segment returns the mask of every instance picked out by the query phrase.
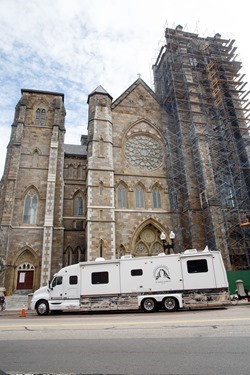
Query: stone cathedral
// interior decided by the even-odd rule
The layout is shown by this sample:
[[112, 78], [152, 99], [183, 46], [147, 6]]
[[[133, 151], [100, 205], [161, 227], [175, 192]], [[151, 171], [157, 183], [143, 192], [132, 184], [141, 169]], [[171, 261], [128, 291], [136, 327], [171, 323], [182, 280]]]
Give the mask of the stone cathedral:
[[[249, 269], [249, 236], [246, 228], [240, 226], [249, 213], [249, 145], [246, 132], [248, 126], [241, 108], [239, 94], [232, 83], [233, 76], [237, 77], [238, 68], [234, 62], [228, 63], [227, 54], [233, 53], [231, 42], [217, 37], [203, 39], [197, 35], [184, 32], [181, 27], [166, 30], [167, 45], [163, 47], [153, 68], [155, 81], [155, 92], [140, 78], [115, 100], [102, 86], [98, 86], [87, 98], [89, 110], [87, 135], [82, 135], [79, 145], [64, 144], [66, 110], [62, 93], [23, 89], [16, 107], [10, 140], [7, 149], [5, 169], [1, 182], [0, 199], [0, 257], [1, 261], [0, 282], [11, 293], [32, 291], [43, 285], [63, 266], [100, 257], [114, 259], [127, 254], [135, 256], [152, 256], [165, 251], [160, 237], [161, 233], [165, 233], [167, 243], [172, 244], [169, 235], [172, 230], [175, 234], [174, 247], [171, 251], [179, 252], [191, 248], [204, 249], [207, 244], [212, 250], [220, 249], [227, 269]], [[222, 52], [219, 61], [213, 52], [220, 47]], [[230, 163], [238, 163], [239, 168], [232, 173]]]

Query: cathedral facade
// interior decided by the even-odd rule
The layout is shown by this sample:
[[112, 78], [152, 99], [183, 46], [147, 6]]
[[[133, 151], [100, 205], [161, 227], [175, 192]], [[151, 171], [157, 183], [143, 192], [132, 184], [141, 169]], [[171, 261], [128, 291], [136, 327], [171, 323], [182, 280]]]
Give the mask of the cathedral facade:
[[129, 254], [136, 255], [155, 255], [163, 251], [163, 245], [159, 234], [166, 233], [167, 239], [172, 228], [166, 174], [164, 143], [162, 137], [162, 129], [166, 126], [164, 114], [154, 92], [139, 78], [132, 86], [115, 101], [100, 85], [88, 96], [89, 112], [88, 135], [81, 138], [81, 145], [64, 145], [65, 121], [64, 95], [59, 93], [28, 90], [21, 90], [21, 100], [17, 104], [2, 184], [1, 226], [2, 246], [1, 253], [6, 258], [4, 286], [9, 291], [33, 290], [46, 283], [57, 270], [66, 265], [99, 257], [114, 258]]
[[232, 46], [219, 38], [203, 39], [194, 34], [186, 33], [180, 28], [166, 30], [167, 45], [162, 49], [154, 66], [155, 92], [139, 77], [116, 101], [102, 86], [97, 87], [87, 98], [89, 109], [87, 135], [82, 135], [80, 145], [69, 145], [64, 142], [66, 113], [63, 93], [23, 89], [16, 110], [7, 152], [5, 168], [1, 182], [0, 211], [1, 238], [0, 247], [1, 266], [0, 283], [10, 292], [30, 292], [43, 285], [63, 266], [100, 257], [112, 260], [123, 255], [150, 256], [162, 253], [165, 247], [161, 237], [162, 231], [166, 236], [166, 242], [171, 245], [170, 231], [175, 233], [174, 246], [171, 251], [179, 252], [191, 248], [204, 249], [207, 244], [213, 250], [221, 250], [226, 269], [249, 269], [249, 228], [241, 226], [241, 220], [248, 216], [249, 207], [249, 137], [247, 124], [232, 77], [238, 73], [234, 63], [227, 67], [222, 57], [217, 61], [214, 53], [215, 47], [223, 46], [223, 53], [230, 53]]

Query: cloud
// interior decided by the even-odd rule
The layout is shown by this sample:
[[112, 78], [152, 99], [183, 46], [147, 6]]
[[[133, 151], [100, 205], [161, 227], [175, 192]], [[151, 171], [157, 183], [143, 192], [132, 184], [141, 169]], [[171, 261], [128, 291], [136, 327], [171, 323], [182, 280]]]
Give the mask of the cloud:
[[[244, 23], [248, 22], [247, 12], [242, 12], [239, 21], [235, 20], [233, 12], [228, 11], [234, 4], [233, 0], [219, 2], [212, 0], [208, 3], [192, 0], [181, 0], [177, 2], [173, 0], [66, 0], [34, 0], [30, 1], [16, 0], [0, 0], [0, 82], [1, 86], [0, 97], [0, 129], [1, 133], [0, 166], [0, 175], [2, 174], [10, 129], [14, 115], [15, 106], [20, 98], [21, 88], [60, 92], [65, 94], [66, 118], [66, 143], [76, 139], [79, 145], [81, 135], [87, 132], [87, 96], [100, 84], [116, 99], [138, 78], [137, 74], [140, 73], [147, 84], [153, 89], [152, 65], [164, 40], [164, 26], [174, 27], [181, 23], [187, 31], [195, 32], [209, 37], [217, 32], [224, 33], [231, 32], [236, 34], [244, 54], [244, 60], [250, 62], [247, 37]], [[226, 17], [221, 17], [222, 12]]]

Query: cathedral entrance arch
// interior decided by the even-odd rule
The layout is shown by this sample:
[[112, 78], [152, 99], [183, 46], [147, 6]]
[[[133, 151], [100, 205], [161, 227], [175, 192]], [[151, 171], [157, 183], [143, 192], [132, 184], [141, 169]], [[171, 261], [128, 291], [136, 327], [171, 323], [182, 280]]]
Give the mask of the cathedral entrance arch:
[[23, 291], [23, 292], [32, 290], [37, 289], [39, 282], [38, 277], [39, 279], [39, 259], [37, 255], [34, 250], [28, 247], [25, 247], [18, 252], [15, 259], [13, 264], [14, 272], [14, 281], [13, 290], [19, 291], [19, 292]]
[[149, 220], [142, 224], [137, 229], [133, 237], [132, 246], [131, 245], [132, 250], [132, 254], [136, 257], [143, 256], [150, 256], [157, 255], [160, 253], [164, 252], [162, 242], [160, 239], [160, 234], [164, 229], [158, 223], [153, 220]]

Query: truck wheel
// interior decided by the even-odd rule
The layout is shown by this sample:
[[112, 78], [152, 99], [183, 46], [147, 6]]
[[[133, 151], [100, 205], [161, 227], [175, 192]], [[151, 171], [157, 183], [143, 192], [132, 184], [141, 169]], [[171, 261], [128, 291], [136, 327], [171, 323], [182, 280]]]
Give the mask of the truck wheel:
[[36, 310], [38, 315], [43, 316], [48, 314], [49, 312], [49, 306], [47, 301], [46, 300], [42, 300], [38, 302], [36, 306]]
[[142, 301], [142, 307], [145, 313], [146, 312], [152, 312], [156, 311], [157, 307], [157, 302], [152, 298], [147, 298]]
[[178, 310], [179, 306], [177, 299], [173, 297], [167, 297], [163, 300], [162, 304], [165, 311], [169, 312], [173, 312]]

